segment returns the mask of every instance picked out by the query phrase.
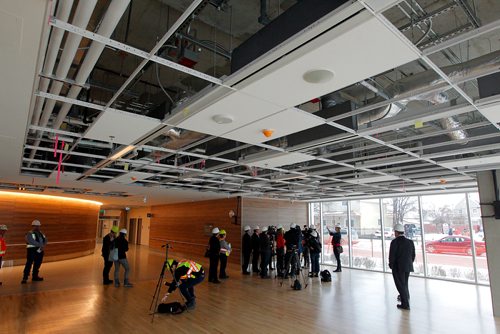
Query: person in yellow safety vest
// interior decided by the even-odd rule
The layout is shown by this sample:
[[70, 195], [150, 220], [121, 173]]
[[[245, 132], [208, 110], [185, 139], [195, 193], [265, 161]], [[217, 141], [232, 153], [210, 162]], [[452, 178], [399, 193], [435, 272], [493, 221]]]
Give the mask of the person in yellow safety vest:
[[41, 224], [39, 220], [34, 220], [31, 225], [32, 225], [32, 230], [27, 233], [25, 237], [26, 242], [27, 246], [27, 259], [24, 270], [23, 274], [23, 278], [20, 284], [26, 284], [32, 267], [33, 265], [32, 277], [32, 281], [43, 281], [43, 278], [39, 276], [39, 269], [43, 261], [44, 254], [44, 250], [47, 244], [47, 239], [45, 235], [40, 231]]
[[[7, 246], [5, 241], [4, 236], [6, 232], [8, 229], [6, 225], [0, 225], [0, 270], [2, 266], [2, 261], [3, 257], [6, 253]], [[2, 282], [0, 282], [0, 285], [2, 285]]]
[[220, 265], [219, 278], [222, 279], [226, 279], [230, 277], [226, 274], [227, 260], [228, 256], [230, 255], [231, 249], [231, 244], [226, 241], [226, 231], [224, 230], [220, 230], [219, 234], [220, 246], [220, 255], [219, 253], [220, 261]]
[[170, 294], [179, 286], [180, 291], [186, 300], [186, 307], [189, 309], [195, 309], [195, 299], [194, 286], [202, 282], [206, 276], [202, 265], [190, 260], [183, 260], [177, 261], [173, 259], [167, 259], [167, 267], [171, 272], [174, 278], [174, 280], [170, 283], [165, 283], [169, 288], [161, 302], [165, 302]]

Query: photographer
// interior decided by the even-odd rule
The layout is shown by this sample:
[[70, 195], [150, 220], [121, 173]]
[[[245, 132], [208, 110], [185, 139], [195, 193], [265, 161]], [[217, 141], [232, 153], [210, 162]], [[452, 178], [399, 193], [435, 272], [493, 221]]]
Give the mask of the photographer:
[[202, 265], [190, 260], [185, 260], [177, 261], [173, 259], [167, 259], [167, 265], [174, 277], [174, 280], [170, 283], [164, 283], [169, 287], [168, 291], [162, 299], [162, 302], [165, 302], [170, 294], [178, 287], [186, 300], [186, 307], [189, 309], [194, 309], [196, 303], [195, 302], [194, 286], [202, 282], [206, 276]]
[[269, 227], [265, 226], [264, 226], [262, 230], [262, 232], [260, 236], [260, 245], [261, 265], [261, 269], [260, 274], [261, 278], [271, 278], [267, 275], [267, 271], [271, 255], [271, 245], [269, 237], [267, 233]]
[[340, 254], [338, 250], [338, 246], [341, 246], [341, 229], [340, 225], [336, 225], [335, 228], [335, 232], [332, 232], [327, 226], [327, 229], [329, 233], [332, 237], [332, 244], [334, 253], [337, 263], [337, 267], [335, 271], [333, 272], [340, 272], [342, 271], [341, 266]]
[[[285, 273], [284, 278], [288, 278], [291, 272], [295, 275], [298, 269], [298, 263], [296, 263], [296, 258], [294, 255], [295, 252], [298, 252], [298, 248], [300, 240], [300, 229], [297, 233], [296, 224], [292, 223], [290, 226], [290, 230], [285, 233], [284, 236], [286, 249], [285, 258]], [[290, 271], [290, 266], [291, 268], [292, 271]]]
[[309, 273], [309, 277], [318, 277], [319, 272], [320, 270], [319, 263], [319, 259], [322, 247], [318, 237], [318, 233], [316, 231], [312, 230], [308, 238], [307, 243], [307, 248], [308, 248], [310, 252], [311, 262], [311, 272]]

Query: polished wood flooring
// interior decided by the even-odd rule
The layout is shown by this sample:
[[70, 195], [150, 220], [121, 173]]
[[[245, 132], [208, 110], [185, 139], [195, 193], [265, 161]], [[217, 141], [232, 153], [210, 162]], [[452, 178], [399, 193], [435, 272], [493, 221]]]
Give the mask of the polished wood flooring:
[[[0, 280], [4, 282], [0, 289], [0, 333], [138, 333], [365, 333], [455, 333], [480, 334], [500, 333], [500, 319], [492, 317], [490, 291], [488, 287], [417, 278], [410, 278], [412, 311], [401, 311], [396, 308], [396, 291], [390, 274], [345, 269], [342, 273], [334, 273], [332, 283], [320, 283], [318, 279], [310, 280], [308, 287], [301, 291], [293, 291], [286, 282], [281, 288], [277, 279], [263, 280], [254, 276], [242, 276], [236, 266], [231, 264], [228, 273], [231, 277], [218, 286], [204, 282], [196, 287], [197, 309], [178, 315], [156, 315], [153, 323], [149, 308], [163, 260], [163, 254], [152, 251], [147, 247], [140, 246], [129, 251], [128, 255], [131, 266], [131, 281], [136, 285], [132, 288], [101, 286], [102, 258], [97, 254], [76, 259], [43, 264], [40, 274], [45, 278], [44, 282], [30, 282], [26, 285], [21, 285], [22, 267], [7, 267], [0, 270]], [[171, 300], [180, 299], [176, 292]], [[207, 259], [199, 259], [203, 264]]]

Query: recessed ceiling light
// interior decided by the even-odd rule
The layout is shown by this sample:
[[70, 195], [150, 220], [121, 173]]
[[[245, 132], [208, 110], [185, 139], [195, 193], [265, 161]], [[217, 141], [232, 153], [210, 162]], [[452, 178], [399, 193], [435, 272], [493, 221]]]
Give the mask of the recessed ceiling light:
[[328, 82], [333, 78], [334, 74], [330, 70], [326, 70], [322, 69], [324, 70], [312, 70], [307, 72], [303, 75], [303, 79], [307, 82], [316, 84], [317, 83], [324, 83]]
[[215, 115], [211, 118], [218, 124], [227, 124], [232, 123], [234, 119], [233, 118], [232, 116], [219, 114], [220, 115]]

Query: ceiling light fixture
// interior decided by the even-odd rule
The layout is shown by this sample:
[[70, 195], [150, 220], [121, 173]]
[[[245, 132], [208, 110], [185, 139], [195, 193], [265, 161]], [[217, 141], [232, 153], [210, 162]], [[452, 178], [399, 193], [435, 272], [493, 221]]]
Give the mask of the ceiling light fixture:
[[129, 145], [121, 149], [114, 154], [110, 157], [108, 158], [111, 160], [116, 160], [120, 158], [127, 153], [131, 151], [136, 147], [132, 145]]
[[218, 124], [229, 124], [233, 122], [233, 117], [228, 115], [219, 114], [213, 116], [212, 119], [214, 121]]
[[307, 72], [303, 74], [303, 78], [306, 82], [314, 84], [320, 84], [328, 82], [332, 80], [334, 76], [333, 72], [329, 70], [326, 70], [323, 69], [319, 70], [312, 70]]

